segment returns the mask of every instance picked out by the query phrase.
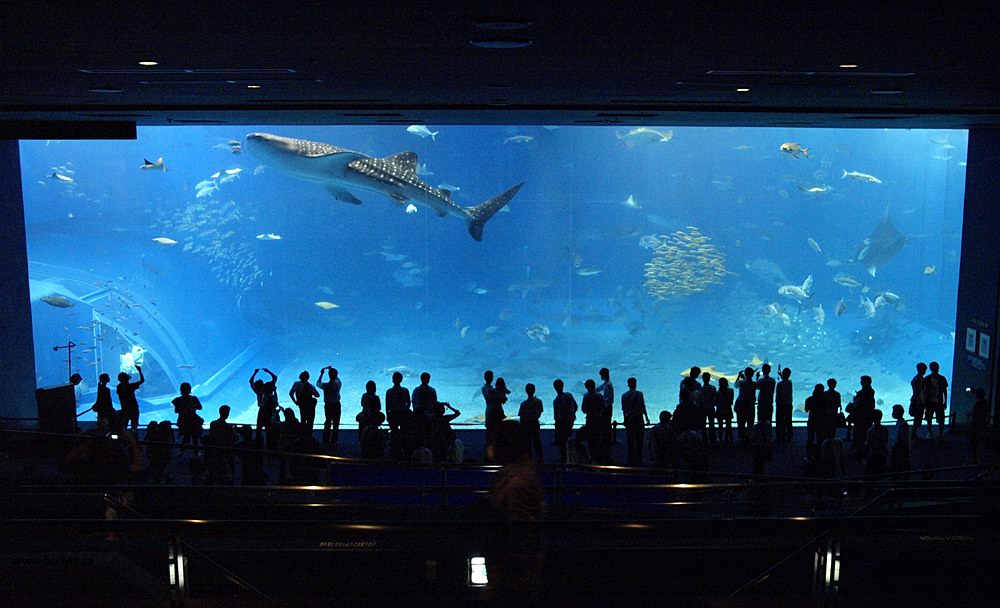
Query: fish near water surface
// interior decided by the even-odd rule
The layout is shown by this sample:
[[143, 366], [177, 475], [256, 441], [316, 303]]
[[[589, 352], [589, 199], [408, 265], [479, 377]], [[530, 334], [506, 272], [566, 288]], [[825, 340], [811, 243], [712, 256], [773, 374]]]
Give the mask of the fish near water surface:
[[464, 221], [471, 236], [478, 241], [482, 240], [483, 229], [487, 221], [513, 198], [524, 184], [520, 182], [501, 194], [473, 207], [461, 207], [453, 202], [449, 191], [432, 187], [417, 176], [417, 155], [412, 152], [402, 152], [383, 158], [376, 158], [329, 144], [263, 133], [250, 133], [246, 139], [246, 149], [265, 160], [268, 166], [285, 174], [321, 185], [337, 199], [353, 204], [361, 204], [361, 200], [349, 192], [348, 188], [381, 194], [400, 206], [410, 203], [427, 207], [441, 217], [451, 215]]

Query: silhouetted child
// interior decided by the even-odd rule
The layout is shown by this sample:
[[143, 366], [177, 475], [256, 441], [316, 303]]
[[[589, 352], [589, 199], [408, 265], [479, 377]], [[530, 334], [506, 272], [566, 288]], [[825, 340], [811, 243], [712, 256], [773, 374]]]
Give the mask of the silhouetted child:
[[382, 459], [385, 457], [386, 439], [385, 433], [380, 425], [385, 421], [385, 417], [381, 411], [376, 411], [371, 417], [369, 422], [362, 431], [360, 439], [361, 454], [362, 458], [371, 459]]
[[660, 468], [675, 468], [677, 463], [678, 455], [680, 448], [677, 435], [671, 423], [672, 415], [670, 411], [661, 411], [659, 415], [659, 422], [652, 428], [650, 440], [650, 454], [653, 465]]

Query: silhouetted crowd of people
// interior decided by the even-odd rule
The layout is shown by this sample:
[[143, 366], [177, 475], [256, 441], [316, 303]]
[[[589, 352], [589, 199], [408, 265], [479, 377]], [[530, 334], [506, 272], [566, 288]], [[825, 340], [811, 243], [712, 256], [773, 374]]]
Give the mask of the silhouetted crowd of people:
[[[587, 378], [579, 405], [560, 378], [553, 381], [554, 444], [559, 452], [549, 460], [563, 464], [650, 466], [687, 471], [694, 480], [704, 478], [713, 446], [743, 445], [750, 454], [750, 467], [755, 476], [767, 473], [776, 445], [792, 443], [793, 394], [792, 369], [778, 365], [776, 378], [767, 362], [757, 370], [747, 366], [733, 382], [694, 367], [680, 383], [674, 411], [661, 411], [655, 425], [651, 423], [644, 397], [634, 377], [627, 378], [627, 388], [617, 399], [608, 368], [599, 369], [600, 383]], [[296, 410], [279, 405], [277, 375], [267, 368], [255, 369], [248, 380], [257, 404], [256, 426], [229, 423], [230, 406], [223, 405], [205, 433], [202, 404], [186, 382], [172, 402], [177, 421], [150, 421], [145, 435], [149, 477], [164, 482], [176, 448], [192, 454], [191, 475], [204, 483], [233, 483], [239, 461], [242, 483], [267, 483], [263, 460], [268, 451], [280, 454], [280, 481], [315, 478], [317, 465], [295, 455], [336, 454], [340, 438], [342, 382], [337, 369], [326, 365], [313, 385], [308, 371], [303, 371], [287, 393]], [[863, 460], [865, 475], [909, 471], [911, 443], [921, 438], [920, 427], [926, 423], [926, 439], [943, 438], [948, 386], [936, 362], [918, 364], [908, 409], [897, 403], [891, 409], [891, 429], [883, 423], [871, 377], [866, 374], [845, 406], [835, 378], [814, 386], [803, 407], [806, 414], [805, 458], [807, 471], [824, 478], [842, 476], [845, 443]], [[462, 414], [448, 402], [440, 400], [425, 371], [412, 391], [403, 385], [404, 375], [396, 370], [382, 402], [374, 380], [368, 380], [356, 419], [361, 458], [419, 462], [472, 463], [451, 423]], [[137, 438], [139, 407], [135, 393], [145, 380], [140, 365], [138, 382], [122, 372], [116, 390], [121, 410], [113, 408], [108, 374], [101, 375], [93, 408], [98, 417], [99, 436]], [[545, 462], [540, 420], [545, 408], [534, 384], [526, 383], [516, 417], [527, 443], [527, 457], [536, 464]], [[511, 392], [505, 380], [488, 369], [483, 376], [485, 445], [494, 445], [501, 424], [514, 418], [505, 412]], [[991, 407], [984, 390], [980, 388], [968, 423], [973, 463], [987, 437]], [[320, 397], [324, 401], [321, 440], [313, 433]], [[617, 427], [624, 427], [624, 442], [619, 441]], [[624, 443], [620, 462], [615, 448]], [[614, 421], [616, 408], [622, 420]], [[577, 426], [578, 412], [584, 420]]]

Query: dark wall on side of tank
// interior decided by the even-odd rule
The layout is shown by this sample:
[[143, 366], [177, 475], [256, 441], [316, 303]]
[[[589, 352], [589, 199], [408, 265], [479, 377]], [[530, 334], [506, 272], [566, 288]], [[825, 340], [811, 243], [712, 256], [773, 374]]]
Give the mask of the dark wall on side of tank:
[[954, 366], [951, 382], [951, 410], [957, 417], [956, 424], [968, 424], [968, 415], [975, 400], [973, 391], [982, 386], [993, 400], [997, 398], [997, 334], [1000, 291], [1000, 131], [980, 130], [970, 131], [962, 241], [962, 255], [958, 290]]
[[35, 387], [35, 371], [25, 230], [20, 167], [19, 142], [0, 139], [0, 205], [3, 227], [0, 242], [0, 417], [33, 417], [37, 415], [34, 393]]

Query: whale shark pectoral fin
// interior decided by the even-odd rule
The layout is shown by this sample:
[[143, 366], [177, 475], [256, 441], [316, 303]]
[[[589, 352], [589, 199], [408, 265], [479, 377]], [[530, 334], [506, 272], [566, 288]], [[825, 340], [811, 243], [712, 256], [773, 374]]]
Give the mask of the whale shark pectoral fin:
[[401, 194], [394, 192], [387, 193], [399, 207], [409, 202], [409, 198]]
[[336, 199], [352, 204], [357, 205], [362, 204], [362, 201], [343, 188], [335, 186], [330, 186], [326, 188]]

